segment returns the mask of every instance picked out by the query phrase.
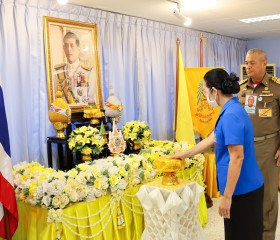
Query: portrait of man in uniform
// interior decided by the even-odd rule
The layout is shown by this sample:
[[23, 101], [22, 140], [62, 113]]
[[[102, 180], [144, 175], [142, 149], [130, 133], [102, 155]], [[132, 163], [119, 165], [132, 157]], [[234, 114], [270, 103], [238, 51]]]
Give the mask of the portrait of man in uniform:
[[97, 34], [96, 25], [94, 24], [83, 23], [69, 20], [45, 17], [45, 47], [47, 59], [46, 60], [49, 89], [49, 104], [55, 99], [58, 88], [62, 93], [62, 97], [72, 108], [83, 110], [83, 106], [93, 102], [99, 105], [102, 105], [102, 95], [98, 54], [97, 45]]
[[63, 39], [63, 48], [67, 61], [66, 63], [59, 64], [54, 66], [54, 70], [53, 75], [55, 78], [56, 85], [60, 84], [62, 92], [64, 98], [68, 104], [83, 103], [87, 103], [89, 99], [96, 99], [96, 93], [95, 95], [96, 88], [94, 85], [94, 80], [93, 67], [82, 64], [79, 58], [80, 51], [80, 41], [78, 36], [74, 33], [69, 31], [65, 35]]

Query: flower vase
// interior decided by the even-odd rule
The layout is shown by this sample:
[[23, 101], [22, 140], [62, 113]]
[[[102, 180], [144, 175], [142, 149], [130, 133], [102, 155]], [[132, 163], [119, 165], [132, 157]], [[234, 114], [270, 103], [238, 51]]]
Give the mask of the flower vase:
[[133, 150], [136, 151], [140, 151], [140, 150], [142, 146], [140, 145], [142, 144], [136, 141], [133, 141]]
[[82, 160], [85, 161], [91, 161], [92, 159], [91, 154], [88, 154], [82, 153]]

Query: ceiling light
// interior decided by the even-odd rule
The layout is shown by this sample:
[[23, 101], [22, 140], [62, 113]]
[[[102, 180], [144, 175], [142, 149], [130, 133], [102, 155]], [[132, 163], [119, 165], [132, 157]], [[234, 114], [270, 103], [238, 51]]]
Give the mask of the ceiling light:
[[62, 4], [60, 5], [64, 5], [67, 4], [68, 0], [57, 0], [57, 3]]
[[252, 18], [242, 19], [239, 21], [246, 23], [251, 23], [265, 21], [276, 20], [280, 19], [280, 14], [274, 14], [276, 15], [271, 15], [258, 17]]
[[175, 9], [173, 12], [174, 15], [182, 21], [185, 26], [190, 26], [192, 22], [191, 18], [185, 16], [181, 13], [180, 9], [180, 5], [179, 4], [177, 5], [178, 9]]

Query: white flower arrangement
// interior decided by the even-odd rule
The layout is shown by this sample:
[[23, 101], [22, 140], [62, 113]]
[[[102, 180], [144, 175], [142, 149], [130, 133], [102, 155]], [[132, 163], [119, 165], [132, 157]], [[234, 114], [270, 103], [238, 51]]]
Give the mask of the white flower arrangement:
[[[18, 164], [13, 167], [13, 172], [15, 188], [17, 199], [27, 203], [49, 209], [63, 209], [72, 203], [84, 201], [92, 201], [100, 197], [110, 194], [114, 196], [120, 196], [126, 188], [130, 188], [142, 183], [151, 181], [157, 176], [155, 168], [153, 166], [153, 161], [160, 156], [171, 154], [176, 151], [189, 149], [191, 146], [186, 143], [176, 143], [168, 141], [154, 141], [149, 142], [146, 148], [142, 150], [138, 155], [133, 154], [114, 157], [109, 157], [105, 159], [99, 159], [92, 162], [88, 162], [82, 163], [67, 172], [59, 171], [50, 168], [46, 168], [36, 162], [29, 163], [25, 162]], [[190, 168], [194, 165], [201, 169], [204, 162], [204, 157], [201, 153], [186, 159], [186, 168]], [[59, 219], [60, 217], [54, 213], [52, 219]]]
[[105, 159], [101, 159], [90, 162], [80, 164], [67, 172], [57, 171], [49, 168], [45, 168], [38, 163], [33, 162], [29, 163], [24, 162], [14, 166], [13, 171], [15, 181], [15, 190], [17, 199], [30, 204], [50, 209], [62, 209], [66, 207], [71, 203], [83, 201], [92, 201], [99, 197], [114, 193], [121, 194], [125, 189], [147, 181], [151, 181], [155, 176], [155, 171], [150, 162], [140, 155], [132, 155], [120, 157], [109, 157]]

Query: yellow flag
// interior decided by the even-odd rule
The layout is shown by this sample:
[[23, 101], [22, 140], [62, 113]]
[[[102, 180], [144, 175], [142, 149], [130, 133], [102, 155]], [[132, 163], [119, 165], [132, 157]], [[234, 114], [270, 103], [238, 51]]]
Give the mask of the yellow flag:
[[206, 97], [202, 93], [202, 83], [205, 73], [214, 68], [201, 68], [185, 68], [186, 83], [187, 83], [190, 107], [191, 109], [192, 118], [194, 130], [199, 133], [202, 138], [207, 137], [213, 130], [221, 109], [219, 106], [214, 108], [208, 104]]
[[177, 48], [177, 65], [176, 88], [176, 97], [175, 114], [175, 118], [174, 122], [175, 128], [174, 127], [175, 133], [175, 140], [178, 141], [186, 141], [191, 144], [194, 144], [195, 142], [193, 127], [193, 125], [190, 108], [188, 94], [187, 86], [185, 77], [184, 66], [181, 51], [178, 43]]

